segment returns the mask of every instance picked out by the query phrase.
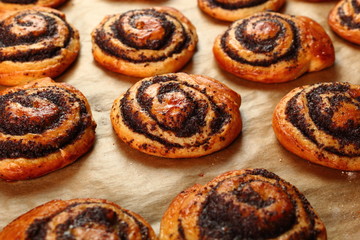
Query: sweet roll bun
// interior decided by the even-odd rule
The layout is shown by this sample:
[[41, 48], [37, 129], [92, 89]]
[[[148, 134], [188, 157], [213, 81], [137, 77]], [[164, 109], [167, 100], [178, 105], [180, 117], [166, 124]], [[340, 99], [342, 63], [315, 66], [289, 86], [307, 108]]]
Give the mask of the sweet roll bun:
[[351, 42], [356, 44], [360, 44], [360, 5], [358, 1], [343, 0], [338, 2], [334, 8], [330, 12], [328, 18], [328, 23], [333, 31], [343, 38]]
[[216, 80], [202, 75], [192, 75], [184, 73], [172, 73], [146, 78], [133, 85], [130, 89], [115, 100], [111, 112], [111, 119], [113, 127], [119, 138], [132, 147], [148, 154], [170, 158], [186, 158], [203, 156], [219, 150], [230, 144], [238, 135], [241, 131], [242, 125], [239, 108], [241, 101], [240, 95]]
[[105, 240], [116, 239], [141, 240], [156, 240], [155, 234], [149, 223], [144, 220], [141, 216], [129, 210], [123, 208], [112, 202], [106, 200], [88, 198], [90, 199], [54, 200], [39, 206], [20, 216], [5, 227], [0, 234], [0, 239], [16, 239], [20, 240], [31, 239], [71, 239], [75, 240], [88, 239], [101, 239]]
[[184, 239], [192, 240], [209, 239], [277, 239], [286, 240], [327, 239], [325, 226], [303, 194], [294, 186], [273, 173], [263, 169], [245, 169], [226, 172], [216, 177], [205, 185], [196, 184], [177, 195], [169, 206], [162, 218], [159, 240]]
[[198, 40], [195, 27], [191, 23], [183, 14], [174, 8], [166, 7], [153, 7], [128, 11], [122, 14], [116, 14], [105, 17], [92, 33], [92, 50], [95, 60], [101, 65], [109, 70], [131, 76], [140, 77], [148, 77], [159, 74], [175, 72], [181, 69], [192, 57], [196, 49], [196, 45]]
[[213, 48], [214, 56], [221, 67], [225, 70], [241, 78], [257, 82], [270, 83], [286, 82], [297, 78], [306, 72], [319, 71], [332, 65], [335, 59], [334, 48], [331, 40], [322, 27], [317, 23], [309, 18], [301, 16], [293, 16], [271, 12], [261, 12], [253, 15], [247, 18], [236, 21], [222, 34], [216, 38]]
[[63, 83], [57, 83], [48, 78], [44, 78], [22, 85], [4, 90], [0, 94], [0, 179], [11, 180], [23, 180], [38, 177], [63, 167], [71, 163], [84, 154], [92, 147], [95, 137], [95, 129], [96, 125], [92, 117], [90, 107], [84, 95], [79, 91], [70, 85]]
[[312, 162], [325, 166], [337, 169], [354, 171], [360, 169], [360, 86], [348, 83], [336, 83], [321, 83], [299, 87], [294, 89], [282, 98], [274, 110], [273, 119], [273, 129], [279, 141], [285, 148], [299, 156]]
[[43, 77], [56, 77], [65, 71], [74, 61], [78, 55], [80, 47], [79, 35], [78, 31], [67, 22], [63, 13], [54, 9], [38, 7], [38, 8], [16, 11], [6, 15], [0, 23], [0, 85], [13, 86]]

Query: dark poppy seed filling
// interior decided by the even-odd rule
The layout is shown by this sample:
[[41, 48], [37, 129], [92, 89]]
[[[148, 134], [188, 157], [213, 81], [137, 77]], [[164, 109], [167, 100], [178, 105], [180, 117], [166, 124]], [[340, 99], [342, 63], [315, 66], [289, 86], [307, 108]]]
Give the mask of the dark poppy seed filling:
[[[19, 91], [0, 96], [0, 133], [4, 135], [0, 142], [0, 159], [15, 158], [36, 158], [45, 156], [67, 146], [83, 134], [84, 130], [91, 125], [91, 121], [85, 103], [74, 94], [67, 90], [56, 87], [42, 87], [34, 89]], [[13, 139], [12, 136], [23, 136], [29, 134], [41, 135], [47, 132], [62, 126], [65, 121], [68, 121], [69, 114], [75, 114], [79, 115], [79, 120], [72, 123], [68, 129], [57, 137], [45, 144], [36, 141], [36, 137], [30, 140]]]
[[0, 0], [2, 2], [6, 3], [21, 4], [34, 4], [39, 0]]
[[[353, 0], [349, 1], [344, 1], [344, 2], [338, 9], [338, 15], [340, 19], [341, 24], [349, 28], [350, 29], [359, 29], [360, 27], [360, 22], [356, 20], [356, 16], [360, 14], [360, 2], [359, 4], [356, 0]], [[354, 15], [347, 15], [347, 13], [345, 11], [346, 5], [350, 5], [352, 11], [354, 11]]]
[[[73, 234], [73, 230], [77, 228], [93, 229], [97, 229], [107, 234], [112, 234], [116, 236], [120, 239], [129, 239], [129, 235], [131, 235], [131, 230], [128, 223], [120, 217], [117, 211], [131, 219], [137, 226], [140, 229], [141, 239], [145, 240], [150, 239], [149, 229], [134, 216], [120, 208], [115, 211], [111, 208], [107, 208], [107, 206], [99, 206], [99, 203], [84, 202], [80, 203], [75, 203], [48, 217], [41, 219], [36, 219], [29, 227], [26, 232], [26, 240], [43, 240], [47, 239], [47, 232], [50, 228], [50, 225], [54, 225], [53, 221], [61, 214], [69, 214], [70, 216], [65, 221], [54, 226], [57, 240], [64, 240], [77, 239]], [[75, 216], [70, 213], [82, 205], [88, 205], [84, 209]]]
[[[209, 137], [221, 132], [223, 127], [230, 121], [230, 114], [225, 111], [222, 107], [218, 106], [206, 92], [199, 89], [199, 86], [195, 86], [180, 80], [174, 75], [168, 76], [156, 76], [147, 81], [143, 81], [141, 85], [136, 91], [136, 97], [133, 99], [129, 98], [131, 88], [122, 98], [119, 106], [124, 122], [130, 129], [162, 144], [169, 148], [180, 148], [206, 145], [208, 142], [208, 138], [189, 144], [182, 144], [175, 142], [170, 142], [159, 134], [157, 135], [149, 130], [148, 122], [144, 122], [140, 116], [139, 110], [148, 116], [161, 130], [170, 132], [179, 138], [187, 138], [199, 134], [204, 133], [204, 128], [210, 128]], [[168, 107], [167, 102], [181, 109], [177, 112], [166, 117], [162, 116], [169, 112], [161, 113], [162, 108], [167, 109]], [[214, 113], [215, 117], [210, 122], [208, 127], [205, 119], [210, 110]], [[147, 92], [155, 85], [159, 85], [155, 96], [149, 96]], [[134, 109], [137, 103], [141, 109]], [[157, 106], [154, 106], [156, 102]]]
[[[309, 112], [305, 115], [302, 111], [303, 107], [298, 104], [299, 98], [303, 95], [303, 91], [291, 98], [287, 104], [285, 113], [288, 121], [289, 121], [308, 139], [319, 147], [327, 151], [340, 156], [355, 157], [360, 157], [360, 125], [359, 118], [349, 118], [346, 122], [336, 123], [336, 115], [343, 115], [343, 112], [350, 111], [354, 111], [360, 114], [360, 101], [349, 93], [350, 87], [347, 83], [334, 83], [315, 87], [310, 91], [306, 93], [307, 107]], [[339, 147], [323, 145], [325, 144], [317, 139], [314, 133], [315, 130], [322, 131], [339, 142]], [[353, 151], [345, 150], [344, 146], [352, 144], [355, 148]], [[316, 126], [316, 129], [309, 128], [309, 120]]]
[[[0, 22], [0, 62], [4, 61], [23, 62], [44, 60], [59, 55], [61, 50], [68, 47], [71, 39], [73, 38], [74, 32], [71, 26], [62, 18], [56, 14], [44, 13], [37, 11], [28, 10], [12, 17], [10, 25], [7, 20]], [[66, 26], [67, 31], [62, 31], [65, 35], [62, 44], [55, 44], [48, 42], [49, 39], [58, 38], [59, 33], [57, 24], [59, 20]], [[7, 48], [20, 46], [23, 45], [27, 45], [30, 47], [26, 50], [17, 50], [10, 53], [5, 49]], [[32, 49], [31, 45], [42, 44], [42, 48], [37, 47]], [[44, 22], [44, 27], [39, 30], [38, 26], [41, 25], [39, 21]], [[18, 28], [23, 30], [19, 33]], [[33, 20], [34, 17], [37, 20]]]
[[[299, 48], [301, 48], [301, 40], [295, 23], [291, 20], [278, 15], [273, 15], [265, 13], [264, 14], [251, 17], [243, 20], [240, 24], [231, 26], [224, 34], [221, 39], [221, 47], [228, 56], [235, 61], [253, 66], [267, 67], [282, 61], [287, 61], [294, 60], [298, 57]], [[269, 59], [259, 60], [250, 60], [246, 59], [237, 53], [239, 51], [234, 51], [233, 47], [229, 45], [229, 37], [230, 31], [234, 31], [233, 28], [235, 28], [235, 38], [244, 49], [257, 53], [264, 54], [269, 57]], [[251, 33], [247, 33], [247, 29], [250, 25], [250, 28], [263, 23], [267, 23], [276, 26], [277, 30], [276, 34], [269, 35], [264, 38]], [[286, 34], [289, 35], [292, 40], [291, 44], [283, 53], [274, 50], [278, 47], [279, 49], [285, 38]], [[291, 29], [291, 33], [286, 33], [287, 29], [285, 23]]]
[[[247, 170], [243, 175], [232, 176], [225, 179], [212, 186], [201, 206], [197, 222], [200, 231], [200, 235], [199, 239], [223, 239], [227, 240], [236, 239], [270, 239], [279, 237], [283, 234], [291, 231], [294, 226], [298, 224], [297, 216], [298, 212], [297, 208], [304, 208], [307, 215], [305, 217], [310, 223], [309, 229], [303, 228], [304, 233], [295, 233], [303, 236], [303, 239], [315, 239], [317, 233], [314, 229], [315, 215], [306, 199], [294, 188], [274, 174], [263, 169]], [[270, 189], [275, 193], [268, 197], [261, 191], [266, 189]], [[260, 179], [252, 178], [251, 175], [258, 175], [264, 177]], [[227, 191], [219, 190], [226, 185]], [[297, 201], [292, 199], [298, 199], [301, 205], [299, 207]], [[278, 209], [280, 207], [271, 208], [274, 205], [283, 206]], [[292, 195], [295, 190], [296, 196]]]
[[191, 239], [228, 240], [243, 239], [249, 240], [272, 239], [302, 239], [307, 240], [326, 239], [326, 228], [304, 195], [293, 185], [267, 169], [246, 169], [229, 171], [217, 176], [204, 185], [196, 184], [177, 195], [164, 215], [160, 227], [160, 239]]
[[247, 8], [257, 6], [267, 2], [269, 0], [247, 0], [243, 1], [243, 0], [228, 2], [224, 2], [216, 0], [208, 0], [209, 5], [213, 7], [218, 7], [229, 10], [235, 10], [243, 8]]
[[[141, 10], [132, 10], [124, 13], [119, 16], [114, 15], [96, 31], [95, 42], [103, 51], [112, 56], [134, 63], [141, 63], [162, 61], [176, 54], [178, 54], [188, 47], [192, 40], [191, 41], [190, 33], [177, 18], [167, 13], [161, 12], [154, 9], [145, 9]], [[161, 26], [163, 33], [160, 38], [141, 39], [136, 33], [137, 30], [141, 30], [149, 19]], [[143, 52], [137, 54], [137, 50], [154, 50], [157, 56], [148, 55]], [[105, 25], [107, 25], [109, 21], [113, 21], [110, 26], [110, 29], [104, 29]], [[119, 44], [111, 39], [114, 38], [122, 44]], [[174, 40], [175, 35], [179, 38]], [[134, 50], [125, 49], [129, 47]], [[130, 52], [133, 56], [129, 56]]]

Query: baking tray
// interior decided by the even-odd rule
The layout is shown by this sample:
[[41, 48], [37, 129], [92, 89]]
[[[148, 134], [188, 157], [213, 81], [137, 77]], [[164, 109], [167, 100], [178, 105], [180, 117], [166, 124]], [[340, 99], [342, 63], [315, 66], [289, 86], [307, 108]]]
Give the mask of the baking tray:
[[[337, 2], [310, 2], [289, 0], [281, 12], [289, 14], [308, 16], [322, 25], [333, 40], [336, 53], [336, 61], [333, 66], [322, 71], [306, 74], [294, 81], [280, 84], [265, 84], [246, 81], [232, 75], [220, 69], [213, 58], [212, 47], [215, 37], [226, 29], [230, 23], [215, 20], [199, 11], [195, 0], [177, 0], [161, 1], [71, 0], [59, 9], [65, 13], [68, 20], [80, 31], [81, 51], [77, 60], [68, 71], [55, 80], [71, 84], [83, 92], [89, 101], [97, 124], [95, 145], [91, 151], [69, 166], [37, 179], [15, 182], [0, 182], [0, 230], [16, 217], [37, 206], [53, 199], [66, 199], [86, 197], [104, 198], [140, 214], [158, 231], [162, 215], [173, 198], [181, 191], [195, 183], [203, 184], [219, 174], [230, 170], [246, 168], [266, 168], [296, 186], [308, 199], [326, 225], [329, 239], [360, 239], [360, 178], [359, 173], [331, 169], [310, 163], [285, 150], [276, 139], [271, 126], [272, 112], [278, 101], [293, 88], [307, 84], [331, 81], [350, 82], [359, 85], [360, 54], [359, 47], [341, 39], [334, 34], [327, 25], [327, 14]], [[204, 157], [192, 159], [169, 159], [150, 156], [132, 149], [118, 139], [111, 126], [109, 115], [113, 101], [139, 79], [111, 72], [103, 68], [94, 61], [91, 52], [91, 32], [106, 15], [124, 12], [133, 9], [153, 6], [171, 6], [176, 8], [189, 18], [196, 28], [199, 38], [197, 50], [192, 60], [181, 70], [188, 73], [208, 75], [224, 83], [242, 95], [242, 104], [240, 108], [244, 125], [241, 135], [228, 147], [221, 151]]]

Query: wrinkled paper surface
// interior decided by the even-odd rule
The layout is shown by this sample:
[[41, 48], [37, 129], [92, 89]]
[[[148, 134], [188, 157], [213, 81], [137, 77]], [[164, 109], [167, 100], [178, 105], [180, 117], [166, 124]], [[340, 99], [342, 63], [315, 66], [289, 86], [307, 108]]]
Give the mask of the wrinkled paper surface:
[[[339, 81], [360, 84], [360, 48], [337, 37], [330, 29], [327, 23], [327, 16], [335, 1], [321, 3], [289, 0], [281, 12], [289, 14], [308, 16], [321, 24], [333, 40], [336, 53], [336, 62], [332, 67], [319, 72], [306, 74], [296, 80], [286, 83], [270, 85], [246, 81], [221, 70], [215, 62], [212, 52], [212, 45], [216, 36], [224, 31], [230, 23], [215, 20], [202, 13], [198, 8], [195, 0], [142, 1], [138, 0], [71, 0], [60, 8], [66, 15], [68, 20], [80, 31], [81, 51], [78, 59], [75, 64], [56, 80], [71, 84], [83, 92], [89, 101], [97, 124], [95, 145], [90, 152], [71, 165], [47, 175], [33, 180], [14, 182], [0, 182], [0, 229], [20, 215], [37, 206], [53, 199], [92, 198], [103, 198], [114, 202], [143, 216], [158, 233], [162, 215], [171, 201], [179, 192], [196, 183], [204, 184], [216, 176], [226, 171], [245, 168], [266, 168], [296, 186], [308, 199], [326, 225], [329, 239], [360, 239], [360, 172], [346, 172], [316, 165], [305, 161], [284, 149], [276, 139], [271, 126], [272, 112], [278, 101], [293, 88], [307, 84], [329, 81]], [[91, 52], [91, 32], [106, 15], [119, 13], [138, 8], [164, 5], [175, 7], [188, 17], [195, 26], [199, 37], [198, 49], [192, 60], [182, 71], [189, 73], [208, 75], [228, 85], [242, 96], [242, 104], [240, 108], [244, 125], [242, 133], [229, 147], [211, 155], [195, 159], [168, 159], [150, 156], [129, 147], [118, 139], [112, 128], [109, 115], [113, 101], [139, 79], [111, 72], [103, 68], [94, 61]]]

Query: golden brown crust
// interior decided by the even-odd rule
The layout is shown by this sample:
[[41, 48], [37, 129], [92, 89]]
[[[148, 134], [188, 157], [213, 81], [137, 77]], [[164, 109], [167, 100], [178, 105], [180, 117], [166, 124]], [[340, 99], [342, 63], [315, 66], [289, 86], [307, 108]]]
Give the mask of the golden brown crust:
[[63, 13], [54, 9], [40, 7], [32, 9], [23, 10], [7, 13], [0, 23], [0, 34], [1, 38], [0, 57], [0, 85], [13, 86], [43, 77], [56, 77], [62, 73], [74, 62], [78, 55], [80, 47], [79, 35], [78, 31], [67, 22]]
[[0, 234], [0, 239], [16, 239], [20, 240], [31, 239], [66, 239], [95, 239], [118, 239], [122, 236], [127, 239], [132, 240], [140, 239], [145, 240], [156, 240], [156, 235], [148, 222], [139, 215], [129, 210], [123, 208], [112, 202], [101, 199], [86, 198], [84, 199], [60, 200], [54, 200], [39, 206], [20, 216], [6, 226]]
[[279, 141], [285, 148], [299, 156], [312, 162], [325, 166], [337, 169], [356, 171], [360, 170], [360, 137], [359, 133], [360, 125], [360, 86], [346, 83], [321, 83], [317, 84], [296, 88], [283, 97], [274, 110], [273, 119], [273, 129]]
[[326, 228], [310, 204], [297, 188], [274, 174], [264, 169], [245, 169], [226, 172], [218, 176], [203, 186], [198, 184], [180, 193], [172, 202], [163, 216], [160, 227], [160, 240], [181, 239], [284, 239], [326, 239]]
[[240, 19], [248, 17], [255, 13], [269, 10], [273, 11], [277, 11], [285, 4], [285, 0], [224, 0], [198, 0], [198, 5], [201, 10], [212, 17], [220, 20], [227, 21], [231, 22]]
[[242, 125], [239, 108], [241, 100], [238, 94], [223, 84], [209, 77], [198, 75], [191, 75], [184, 73], [175, 73], [160, 75], [143, 79], [134, 85], [125, 93], [115, 100], [111, 112], [111, 120], [115, 131], [120, 139], [134, 148], [151, 155], [172, 158], [186, 158], [203, 156], [219, 150], [230, 144], [238, 135], [241, 131]]
[[54, 8], [58, 7], [67, 1], [68, 0], [19, 0], [15, 1], [5, 0], [0, 0], [0, 11], [9, 11], [27, 9], [37, 7], [49, 7]]
[[4, 90], [0, 93], [0, 123], [1, 127], [0, 134], [0, 145], [2, 146], [0, 152], [0, 178], [7, 180], [23, 180], [38, 177], [63, 167], [71, 163], [84, 154], [92, 147], [95, 137], [95, 130], [96, 124], [93, 120], [90, 107], [84, 95], [79, 91], [73, 87], [64, 83], [56, 83], [49, 78], [45, 78], [30, 82], [27, 84]]
[[328, 18], [328, 22], [332, 30], [336, 33], [341, 37], [353, 43], [360, 44], [360, 13], [359, 15], [360, 7], [357, 1], [343, 0], [338, 2], [334, 8], [330, 12]]
[[331, 40], [322, 27], [314, 21], [306, 17], [297, 17], [278, 13], [265, 12], [256, 14], [250, 17], [234, 22], [225, 33], [218, 36], [215, 41], [213, 48], [214, 55], [219, 65], [225, 70], [244, 79], [258, 82], [269, 83], [286, 82], [297, 78], [306, 72], [318, 71], [332, 65], [335, 60], [334, 48]]
[[92, 50], [95, 60], [104, 67], [112, 71], [135, 77], [149, 77], [158, 74], [175, 72], [181, 69], [192, 57], [196, 49], [196, 45], [198, 40], [195, 27], [191, 23], [183, 14], [174, 8], [166, 7], [155, 7], [143, 9], [133, 10], [124, 13], [107, 16], [101, 22], [92, 33]]

